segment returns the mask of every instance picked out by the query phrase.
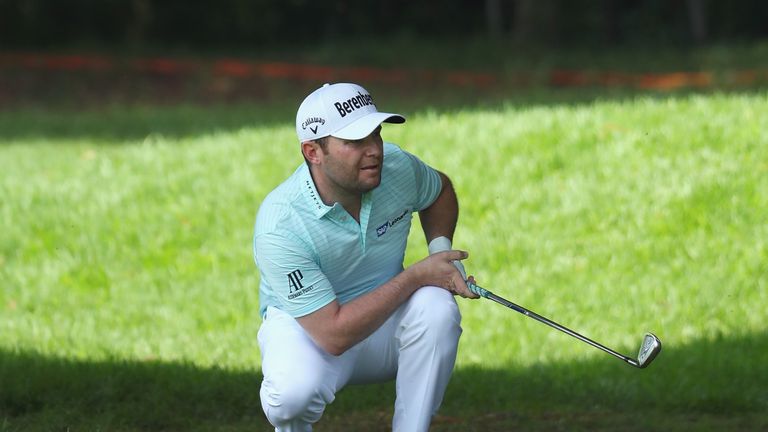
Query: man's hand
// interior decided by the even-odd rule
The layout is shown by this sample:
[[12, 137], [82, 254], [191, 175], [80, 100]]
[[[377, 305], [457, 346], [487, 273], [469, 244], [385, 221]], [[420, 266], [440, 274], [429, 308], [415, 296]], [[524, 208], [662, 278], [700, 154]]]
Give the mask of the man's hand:
[[[428, 251], [430, 255], [443, 251], [452, 250], [452, 246], [451, 242], [447, 237], [443, 236], [439, 236], [430, 241], [428, 245]], [[465, 280], [467, 279], [466, 271], [462, 262], [458, 260], [453, 262]]]
[[415, 273], [422, 286], [431, 285], [441, 287], [456, 295], [466, 298], [478, 298], [479, 296], [470, 291], [463, 276], [455, 264], [468, 257], [468, 253], [464, 251], [454, 250], [449, 250], [435, 253], [416, 263], [407, 270]]
[[[451, 250], [452, 246], [451, 240], [444, 236], [440, 236], [431, 240], [428, 245], [428, 250], [431, 255], [444, 251]], [[468, 281], [465, 268], [461, 260], [454, 260], [453, 263], [460, 273], [463, 281]], [[478, 296], [473, 293], [470, 297], [463, 295], [461, 297], [470, 298], [477, 298]], [[451, 290], [452, 293], [461, 295], [456, 290]], [[474, 281], [474, 278], [470, 276], [471, 281]]]

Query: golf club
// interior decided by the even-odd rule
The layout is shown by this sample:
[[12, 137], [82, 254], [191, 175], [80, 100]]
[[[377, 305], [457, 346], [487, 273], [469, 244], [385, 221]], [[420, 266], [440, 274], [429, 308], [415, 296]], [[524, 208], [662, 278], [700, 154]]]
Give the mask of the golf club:
[[584, 336], [538, 314], [525, 308], [496, 295], [489, 291], [471, 282], [466, 282], [471, 291], [480, 296], [508, 307], [522, 314], [561, 331], [590, 345], [616, 357], [637, 368], [645, 368], [651, 363], [661, 350], [661, 342], [653, 333], [646, 333], [639, 351], [637, 359], [632, 358], [621, 354], [602, 345]]

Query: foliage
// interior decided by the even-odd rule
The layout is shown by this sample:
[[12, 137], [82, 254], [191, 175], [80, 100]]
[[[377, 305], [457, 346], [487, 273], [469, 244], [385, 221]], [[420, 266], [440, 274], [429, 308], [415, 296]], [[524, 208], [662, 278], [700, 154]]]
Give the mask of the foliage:
[[176, 49], [235, 48], [255, 50], [284, 50], [286, 46], [309, 46], [324, 41], [349, 41], [361, 38], [464, 38], [488, 35], [491, 16], [500, 23], [500, 37], [556, 46], [639, 43], [667, 43], [689, 45], [700, 37], [692, 36], [692, 5], [699, 7], [708, 39], [717, 41], [766, 37], [765, 22], [768, 17], [768, 6], [760, 1], [719, 2], [708, 0], [677, 1], [655, 0], [621, 0], [597, 2], [573, 2], [562, 0], [539, 2], [529, 0], [499, 1], [497, 10], [488, 9], [493, 2], [479, 2], [467, 0], [444, 0], [438, 3], [395, 0], [385, 2], [334, 0], [329, 2], [258, 0], [183, 1], [179, 0], [74, 0], [63, 2], [36, 0], [0, 1], [0, 39], [7, 48], [58, 48], [75, 45], [96, 45], [105, 48], [134, 49], [150, 49], [157, 46]]

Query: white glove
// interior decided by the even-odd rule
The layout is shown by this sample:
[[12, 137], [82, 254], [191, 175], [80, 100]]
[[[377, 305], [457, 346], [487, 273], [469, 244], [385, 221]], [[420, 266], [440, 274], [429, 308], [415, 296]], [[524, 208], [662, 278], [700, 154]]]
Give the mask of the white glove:
[[[440, 236], [430, 241], [428, 245], [428, 250], [430, 255], [443, 251], [447, 251], [452, 249], [452, 243], [446, 236]], [[463, 263], [459, 260], [454, 260], [453, 263], [459, 271], [465, 281], [467, 280], [467, 275]]]

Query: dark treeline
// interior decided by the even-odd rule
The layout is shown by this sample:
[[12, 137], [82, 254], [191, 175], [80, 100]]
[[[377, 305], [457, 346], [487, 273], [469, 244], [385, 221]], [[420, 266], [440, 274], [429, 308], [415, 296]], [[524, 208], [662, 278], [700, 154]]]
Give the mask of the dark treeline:
[[631, 43], [654, 43], [687, 44], [754, 39], [768, 36], [768, 2], [763, 0], [426, 0], [393, 0], [381, 1], [345, 0], [0, 0], [0, 48], [55, 48], [87, 44], [115, 48], [178, 47], [185, 48], [251, 48], [361, 38], [412, 37], [485, 37], [545, 45], [615, 45]]

